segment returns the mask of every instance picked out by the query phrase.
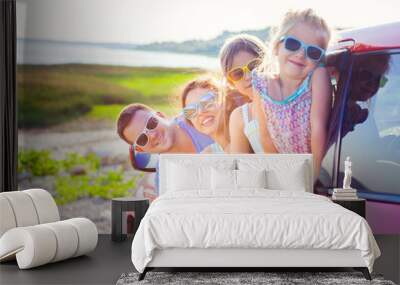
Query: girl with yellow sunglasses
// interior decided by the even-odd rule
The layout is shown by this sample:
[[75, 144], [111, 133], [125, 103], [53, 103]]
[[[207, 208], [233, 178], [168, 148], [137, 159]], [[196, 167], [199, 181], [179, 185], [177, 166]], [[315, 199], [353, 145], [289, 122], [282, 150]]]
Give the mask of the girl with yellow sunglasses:
[[[251, 35], [242, 34], [227, 39], [220, 51], [220, 63], [223, 74], [228, 84], [228, 88], [237, 90], [242, 96], [242, 102], [240, 107], [233, 110], [229, 120], [230, 146], [231, 153], [256, 153], [273, 152], [277, 152], [270, 140], [266, 126], [266, 118], [261, 97], [253, 95], [251, 72], [260, 66], [266, 52], [266, 46], [257, 38]], [[260, 134], [260, 128], [263, 128], [262, 137]], [[263, 148], [263, 144], [271, 146]]]

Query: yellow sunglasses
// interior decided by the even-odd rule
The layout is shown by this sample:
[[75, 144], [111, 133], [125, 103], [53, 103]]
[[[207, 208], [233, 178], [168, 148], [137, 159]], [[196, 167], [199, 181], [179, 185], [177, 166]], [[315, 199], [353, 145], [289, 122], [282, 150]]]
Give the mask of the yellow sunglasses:
[[250, 72], [255, 68], [261, 64], [262, 60], [260, 58], [256, 58], [241, 67], [237, 67], [232, 69], [227, 73], [228, 77], [228, 79], [234, 82], [236, 82], [242, 80], [246, 73], [246, 72]]

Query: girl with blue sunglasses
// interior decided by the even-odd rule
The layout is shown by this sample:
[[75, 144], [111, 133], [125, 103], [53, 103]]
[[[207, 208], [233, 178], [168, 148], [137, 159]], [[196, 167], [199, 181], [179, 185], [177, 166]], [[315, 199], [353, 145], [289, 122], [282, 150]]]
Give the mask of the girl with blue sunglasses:
[[266, 119], [266, 128], [260, 128], [261, 143], [264, 149], [270, 148], [272, 144], [279, 153], [312, 153], [314, 160], [314, 177], [318, 178], [320, 165], [326, 150], [327, 130], [332, 98], [332, 92], [328, 73], [323, 64], [326, 49], [331, 36], [331, 32], [325, 21], [311, 9], [299, 11], [290, 11], [286, 13], [279, 27], [274, 32], [269, 45], [270, 54], [263, 63], [263, 72], [252, 71], [252, 83], [254, 91], [263, 99]]

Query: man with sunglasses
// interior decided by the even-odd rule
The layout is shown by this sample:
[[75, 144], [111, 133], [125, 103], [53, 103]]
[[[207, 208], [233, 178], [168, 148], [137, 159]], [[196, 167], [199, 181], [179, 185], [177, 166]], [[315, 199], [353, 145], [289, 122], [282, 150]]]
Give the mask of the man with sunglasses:
[[146, 105], [136, 103], [126, 106], [120, 113], [117, 123], [117, 131], [120, 137], [129, 144], [133, 146], [136, 152], [159, 153], [196, 153], [200, 152], [207, 146], [213, 142], [208, 136], [200, 133], [185, 122], [183, 118], [179, 117], [172, 120], [168, 120], [163, 113], [155, 111]]
[[[143, 171], [155, 171], [159, 165], [153, 161], [159, 161], [150, 154], [169, 153], [198, 153], [202, 152], [204, 148], [213, 143], [211, 138], [197, 131], [184, 120], [183, 117], [177, 117], [172, 120], [168, 120], [164, 114], [156, 111], [143, 104], [135, 103], [127, 106], [120, 112], [117, 122], [117, 132], [122, 139], [130, 145], [131, 149], [131, 159], [132, 165], [135, 169]], [[156, 191], [158, 192], [158, 173], [156, 172], [155, 182], [156, 186]], [[153, 200], [158, 193], [155, 193], [149, 198]], [[149, 163], [153, 163], [149, 169]]]

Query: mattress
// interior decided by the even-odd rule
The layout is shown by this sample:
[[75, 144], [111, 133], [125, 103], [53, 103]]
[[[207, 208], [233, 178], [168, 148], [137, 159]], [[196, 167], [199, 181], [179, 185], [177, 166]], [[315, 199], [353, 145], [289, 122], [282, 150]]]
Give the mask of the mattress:
[[209, 193], [193, 190], [166, 193], [155, 200], [151, 205], [140, 225], [132, 243], [132, 261], [137, 271], [142, 272], [148, 263], [153, 259], [155, 250], [174, 248], [209, 249], [235, 248], [256, 249], [306, 249], [359, 250], [366, 265], [371, 272], [375, 259], [380, 255], [380, 251], [372, 234], [370, 227], [364, 218], [332, 202], [328, 198], [310, 193], [297, 191], [284, 191], [261, 189], [242, 189], [238, 191], [231, 191], [230, 190]]

